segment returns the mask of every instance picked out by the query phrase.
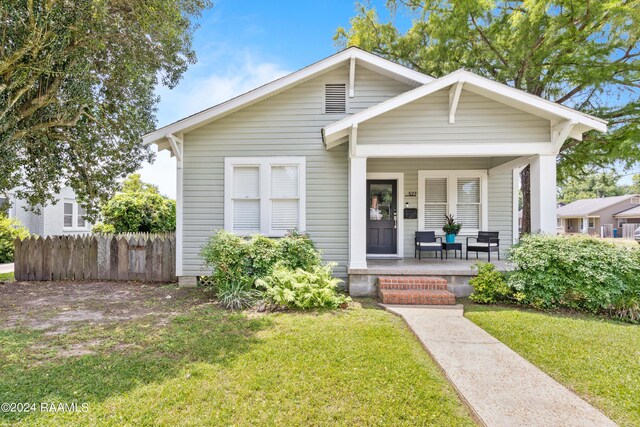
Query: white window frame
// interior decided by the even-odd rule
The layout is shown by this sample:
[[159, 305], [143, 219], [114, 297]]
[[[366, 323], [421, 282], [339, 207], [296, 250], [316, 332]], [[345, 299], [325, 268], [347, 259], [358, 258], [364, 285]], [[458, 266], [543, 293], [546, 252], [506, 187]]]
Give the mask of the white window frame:
[[[62, 206], [62, 226], [64, 231], [83, 231], [90, 230], [91, 226], [90, 222], [85, 218], [85, 226], [82, 227], [78, 226], [78, 222], [79, 206], [75, 200], [71, 199], [64, 199]], [[65, 226], [64, 221], [65, 214], [64, 211], [64, 204], [70, 203], [72, 206], [72, 226]]]
[[[350, 99], [349, 94], [350, 86], [348, 81], [344, 80], [335, 80], [330, 79], [322, 81], [322, 96], [321, 113], [324, 115], [334, 116], [339, 115], [349, 114], [350, 108]], [[327, 113], [325, 108], [326, 104], [326, 84], [345, 84], [345, 113]]]
[[[271, 194], [271, 167], [276, 166], [298, 166], [298, 190], [299, 210], [298, 214], [299, 224], [297, 229], [303, 233], [306, 229], [306, 158], [302, 156], [282, 156], [280, 157], [225, 157], [224, 196], [224, 226], [225, 230], [241, 235], [260, 234], [271, 237], [281, 237], [286, 234], [287, 230], [271, 230], [271, 221], [272, 199]], [[233, 229], [234, 220], [233, 197], [233, 167], [259, 167], [260, 230], [256, 232], [237, 231]]]
[[[424, 224], [425, 208], [425, 178], [447, 178], [447, 210], [449, 214], [453, 214], [457, 219], [457, 207], [458, 203], [457, 186], [457, 178], [480, 178], [480, 228], [470, 228], [463, 225], [459, 235], [477, 235], [477, 231], [488, 230], [488, 175], [486, 170], [418, 170], [418, 231], [434, 231], [440, 235], [445, 235], [441, 227], [437, 229], [425, 229]], [[444, 226], [444, 217], [441, 222]]]

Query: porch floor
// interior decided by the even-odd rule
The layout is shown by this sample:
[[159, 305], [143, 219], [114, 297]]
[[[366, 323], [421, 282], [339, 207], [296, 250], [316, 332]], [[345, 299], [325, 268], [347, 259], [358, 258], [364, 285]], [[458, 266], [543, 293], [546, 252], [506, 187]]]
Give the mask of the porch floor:
[[[416, 258], [392, 259], [367, 259], [367, 268], [348, 269], [348, 274], [373, 275], [383, 275], [387, 274], [396, 275], [427, 275], [432, 276], [436, 275], [449, 276], [475, 276], [476, 274], [472, 267], [476, 262], [487, 262], [487, 258], [485, 254], [481, 254], [481, 259], [470, 258], [469, 260], [459, 259], [422, 258], [420, 261]], [[498, 270], [505, 271], [509, 270], [509, 266], [507, 262], [503, 260], [497, 260], [497, 256], [492, 257], [492, 262]]]

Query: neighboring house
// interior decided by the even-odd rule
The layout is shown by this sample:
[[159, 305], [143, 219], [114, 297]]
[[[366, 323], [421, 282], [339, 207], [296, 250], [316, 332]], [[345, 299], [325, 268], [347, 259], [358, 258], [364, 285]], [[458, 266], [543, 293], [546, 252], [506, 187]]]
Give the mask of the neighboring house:
[[87, 233], [91, 231], [91, 225], [84, 217], [84, 210], [76, 201], [76, 197], [74, 191], [69, 187], [64, 187], [55, 198], [57, 202], [54, 204], [50, 204], [40, 209], [40, 213], [37, 214], [27, 209], [29, 204], [25, 201], [16, 197], [12, 190], [4, 198], [0, 198], [0, 205], [6, 201], [10, 202], [10, 207], [7, 203], [7, 212], [9, 217], [18, 219], [29, 229], [30, 233], [42, 236], [65, 235], [73, 235]]
[[260, 233], [270, 236], [281, 236], [289, 229], [307, 230], [327, 259], [340, 263], [336, 273], [341, 276], [366, 269], [369, 258], [414, 258], [414, 231], [431, 229], [441, 236], [445, 213], [452, 213], [464, 224], [457, 241], [461, 242], [481, 230], [499, 231], [503, 251], [518, 237], [518, 168], [531, 165], [531, 229], [556, 233], [556, 155], [567, 137], [580, 139], [586, 130], [606, 131], [606, 122], [460, 69], [438, 80], [356, 48], [351, 48], [230, 100], [145, 135], [143, 141], [171, 151], [177, 158], [177, 273], [182, 284], [194, 284], [197, 276], [209, 273], [199, 256], [200, 247], [216, 228], [243, 234]]
[[557, 208], [558, 228], [558, 233], [582, 233], [608, 237], [613, 237], [613, 229], [622, 229], [624, 223], [640, 223], [640, 195], [617, 196], [578, 200]]

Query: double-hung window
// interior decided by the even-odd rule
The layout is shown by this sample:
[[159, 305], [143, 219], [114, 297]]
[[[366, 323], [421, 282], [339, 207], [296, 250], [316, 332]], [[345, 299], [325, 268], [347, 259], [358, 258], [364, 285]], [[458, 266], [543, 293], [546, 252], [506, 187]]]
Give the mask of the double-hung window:
[[442, 233], [442, 227], [445, 221], [444, 214], [453, 214], [458, 222], [462, 224], [462, 232], [473, 233], [487, 228], [487, 178], [486, 171], [419, 171], [419, 181], [418, 185], [419, 197], [418, 207], [419, 229]]
[[264, 235], [278, 237], [293, 229], [305, 230], [305, 157], [259, 157], [257, 158], [225, 158], [225, 229], [243, 235], [259, 233]]
[[76, 202], [69, 200], [65, 200], [63, 206], [63, 228], [70, 228], [85, 229], [89, 228], [89, 224], [86, 220], [85, 216], [86, 214], [84, 208]]

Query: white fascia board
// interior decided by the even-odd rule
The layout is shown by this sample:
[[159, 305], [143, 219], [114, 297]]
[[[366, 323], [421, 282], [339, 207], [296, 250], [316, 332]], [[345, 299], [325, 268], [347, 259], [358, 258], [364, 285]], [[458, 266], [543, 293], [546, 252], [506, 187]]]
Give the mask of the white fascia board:
[[351, 61], [351, 57], [374, 66], [389, 71], [393, 75], [413, 81], [419, 84], [424, 84], [434, 80], [433, 78], [357, 48], [351, 47], [300, 70], [278, 79], [217, 105], [154, 131], [143, 136], [143, 143], [147, 145], [158, 142], [167, 134], [174, 134], [187, 132], [268, 97], [340, 65], [344, 62]]
[[392, 157], [396, 158], [407, 157], [462, 157], [477, 156], [481, 157], [504, 156], [531, 156], [539, 154], [548, 155], [555, 154], [551, 142], [541, 142], [537, 143], [436, 143], [414, 144], [357, 144], [355, 156], [366, 157]]
[[351, 116], [326, 126], [324, 130], [324, 135], [327, 142], [334, 139], [334, 135], [350, 127], [354, 124], [358, 124], [395, 109], [457, 83], [463, 83], [467, 85], [475, 86], [509, 99], [517, 104], [555, 115], [568, 121], [572, 121], [583, 125], [589, 129], [594, 129], [605, 133], [607, 129], [606, 121], [602, 120], [528, 93], [474, 74], [465, 70], [457, 70], [455, 72], [397, 96]]

